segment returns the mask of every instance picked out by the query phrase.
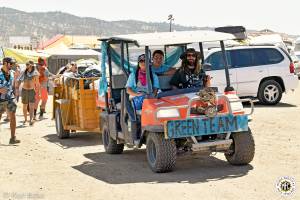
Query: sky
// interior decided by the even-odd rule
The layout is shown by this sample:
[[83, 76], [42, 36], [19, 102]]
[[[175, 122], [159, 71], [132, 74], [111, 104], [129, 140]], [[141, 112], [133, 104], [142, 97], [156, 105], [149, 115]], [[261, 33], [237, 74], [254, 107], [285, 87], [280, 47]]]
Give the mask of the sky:
[[298, 23], [300, 16], [300, 0], [250, 0], [246, 1], [240, 0], [118, 0], [120, 1], [112, 0], [21, 0], [0, 0], [0, 7], [9, 7], [28, 12], [62, 11], [82, 17], [93, 17], [104, 20], [111, 21], [132, 19], [150, 22], [167, 22], [168, 15], [172, 14], [174, 18], [174, 23], [187, 26], [194, 26], [203, 27], [207, 26], [212, 27], [232, 25], [242, 25], [249, 29], [259, 30], [268, 28], [274, 31], [296, 35], [300, 35], [300, 23]]

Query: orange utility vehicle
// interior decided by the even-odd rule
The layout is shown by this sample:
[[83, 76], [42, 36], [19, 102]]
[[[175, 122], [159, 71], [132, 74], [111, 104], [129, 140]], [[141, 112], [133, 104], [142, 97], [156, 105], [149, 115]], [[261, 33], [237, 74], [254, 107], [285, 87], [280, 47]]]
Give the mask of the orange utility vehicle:
[[[100, 125], [104, 146], [107, 153], [112, 154], [119, 154], [123, 152], [124, 145], [135, 148], [139, 148], [145, 144], [148, 163], [153, 172], [170, 172], [175, 167], [176, 157], [181, 154], [198, 153], [208, 155], [213, 152], [223, 152], [228, 162], [234, 165], [241, 165], [250, 163], [254, 156], [255, 147], [253, 138], [248, 123], [248, 117], [253, 111], [253, 102], [249, 99], [240, 100], [230, 84], [229, 69], [226, 58], [224, 41], [235, 38], [230, 34], [211, 31], [186, 31], [182, 32], [149, 33], [143, 34], [121, 35], [102, 39], [102, 54], [108, 56], [108, 82], [102, 109], [100, 116]], [[147, 82], [151, 83], [150, 72], [151, 50], [159, 48], [163, 49], [180, 46], [186, 49], [188, 45], [196, 43], [199, 47], [203, 60], [203, 42], [220, 42], [223, 55], [222, 61], [225, 67], [224, 76], [226, 76], [227, 84], [225, 91], [215, 92], [214, 109], [206, 114], [197, 114], [192, 111], [198, 108], [208, 106], [207, 101], [198, 94], [206, 91], [201, 88], [192, 88], [172, 90], [169, 84], [170, 76], [159, 76], [160, 87], [162, 91], [156, 96], [151, 96], [152, 84], [148, 85], [148, 93], [145, 98], [141, 110], [135, 110], [125, 88], [129, 72], [135, 70], [130, 68], [128, 60], [130, 47], [135, 46], [143, 49], [146, 59]], [[120, 63], [123, 73], [114, 74], [113, 70], [116, 48], [120, 54]], [[241, 101], [250, 101], [252, 111], [246, 114]], [[204, 68], [210, 65], [202, 63]], [[102, 75], [106, 74], [105, 70]]]

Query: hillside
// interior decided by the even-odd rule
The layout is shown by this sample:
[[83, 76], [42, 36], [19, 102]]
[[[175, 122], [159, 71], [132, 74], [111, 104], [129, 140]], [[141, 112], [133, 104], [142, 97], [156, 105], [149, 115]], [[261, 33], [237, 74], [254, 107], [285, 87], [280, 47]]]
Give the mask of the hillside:
[[[163, 23], [149, 23], [135, 20], [113, 21], [106, 21], [94, 18], [86, 17], [79, 17], [71, 14], [65, 13], [59, 11], [55, 12], [33, 12], [31, 13], [4, 7], [0, 7], [0, 31], [5, 38], [8, 36], [41, 36], [48, 38], [58, 34], [79, 35], [108, 35], [117, 34], [138, 33], [160, 31], [169, 31], [169, 25], [167, 22]], [[178, 31], [184, 30], [207, 29], [207, 28], [186, 27], [174, 24], [172, 28]]]

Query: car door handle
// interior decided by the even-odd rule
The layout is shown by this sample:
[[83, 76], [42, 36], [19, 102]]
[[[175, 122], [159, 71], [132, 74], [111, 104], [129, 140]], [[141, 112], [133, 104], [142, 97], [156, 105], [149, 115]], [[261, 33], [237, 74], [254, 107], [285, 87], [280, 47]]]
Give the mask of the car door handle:
[[262, 70], [257, 71], [260, 73], [261, 73], [264, 71]]

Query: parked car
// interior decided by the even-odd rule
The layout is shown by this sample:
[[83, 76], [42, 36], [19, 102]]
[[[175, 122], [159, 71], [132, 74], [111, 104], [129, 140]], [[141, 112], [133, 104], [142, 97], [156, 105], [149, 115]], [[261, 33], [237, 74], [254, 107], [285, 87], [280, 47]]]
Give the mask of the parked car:
[[[240, 97], [257, 97], [261, 103], [271, 105], [277, 104], [281, 100], [283, 92], [296, 89], [298, 83], [298, 79], [295, 73], [294, 63], [288, 53], [283, 49], [277, 46], [262, 45], [260, 46], [239, 46], [227, 48], [227, 58], [230, 68], [230, 78], [232, 86], [236, 89], [237, 93]], [[213, 86], [217, 86], [221, 92], [225, 88], [226, 84], [224, 76], [224, 65], [221, 50], [216, 48], [210, 50], [205, 60], [205, 63], [211, 63], [211, 68], [207, 72], [212, 78], [211, 82]]]

